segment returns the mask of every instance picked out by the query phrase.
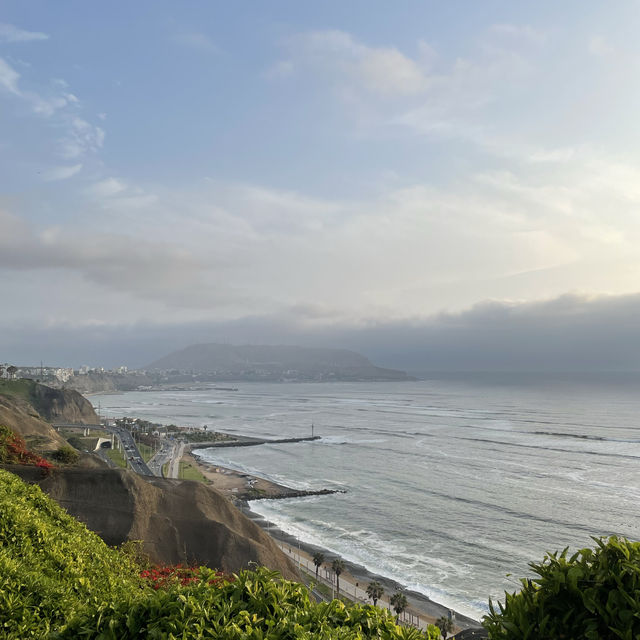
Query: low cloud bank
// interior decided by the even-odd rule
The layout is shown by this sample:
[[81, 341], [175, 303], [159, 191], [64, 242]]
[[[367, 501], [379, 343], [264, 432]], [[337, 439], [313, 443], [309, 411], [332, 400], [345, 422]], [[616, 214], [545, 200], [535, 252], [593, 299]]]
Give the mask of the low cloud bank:
[[264, 317], [246, 317], [230, 322], [204, 322], [172, 325], [150, 324], [61, 327], [6, 327], [0, 339], [0, 361], [12, 361], [22, 364], [46, 363], [73, 366], [84, 364], [110, 366], [124, 364], [134, 367], [141, 367], [175, 349], [199, 342], [217, 342], [342, 347], [358, 351], [378, 365], [414, 371], [508, 370], [559, 371], [640, 370], [640, 294], [600, 297], [565, 295], [552, 300], [530, 303], [484, 302], [460, 313], [438, 315], [426, 319], [391, 322], [372, 322], [362, 325], [331, 325], [294, 314]]

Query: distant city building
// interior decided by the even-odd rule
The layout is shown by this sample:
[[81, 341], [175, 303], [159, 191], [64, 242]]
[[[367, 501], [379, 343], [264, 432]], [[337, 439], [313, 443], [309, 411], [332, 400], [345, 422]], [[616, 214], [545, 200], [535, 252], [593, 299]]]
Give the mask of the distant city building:
[[59, 382], [64, 383], [74, 376], [73, 369], [69, 368], [58, 368], [54, 370], [54, 376]]

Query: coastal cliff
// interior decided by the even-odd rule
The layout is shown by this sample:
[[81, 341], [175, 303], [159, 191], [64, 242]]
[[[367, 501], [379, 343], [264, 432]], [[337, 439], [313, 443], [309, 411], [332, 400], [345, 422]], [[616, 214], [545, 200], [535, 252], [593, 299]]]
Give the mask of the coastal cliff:
[[[130, 471], [109, 469], [94, 455], [84, 455], [75, 467], [59, 467], [43, 478], [41, 469], [33, 466], [2, 465], [27, 482], [37, 484], [70, 514], [84, 523], [110, 545], [118, 545], [131, 540], [142, 540], [142, 550], [155, 562], [161, 564], [200, 564], [230, 572], [237, 572], [254, 563], [279, 571], [285, 577], [296, 579], [297, 574], [292, 564], [264, 532], [215, 490], [196, 482], [141, 477]], [[47, 421], [97, 424], [98, 418], [89, 402], [75, 391], [53, 389], [29, 380], [2, 381], [0, 388], [0, 422], [24, 438], [29, 448], [46, 455], [68, 444]]]
[[99, 424], [99, 419], [90, 402], [75, 390], [65, 389], [55, 389], [29, 379], [21, 379], [17, 380], [0, 380], [0, 398], [10, 401], [13, 405], [32, 417], [39, 418], [46, 422], [52, 423]]
[[46, 454], [54, 451], [67, 443], [62, 436], [58, 433], [36, 413], [32, 405], [22, 399], [0, 394], [0, 424], [8, 427], [13, 431], [23, 437], [30, 449]]

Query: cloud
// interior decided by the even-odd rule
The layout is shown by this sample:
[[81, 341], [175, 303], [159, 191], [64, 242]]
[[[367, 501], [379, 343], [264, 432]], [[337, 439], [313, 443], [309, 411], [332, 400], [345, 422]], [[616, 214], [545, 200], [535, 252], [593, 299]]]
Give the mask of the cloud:
[[11, 24], [5, 23], [0, 23], [0, 42], [11, 43], [29, 42], [45, 40], [49, 38], [49, 35], [39, 32], [32, 32], [21, 29]]
[[18, 272], [66, 270], [79, 275], [89, 282], [126, 294], [141, 298], [168, 302], [172, 299], [189, 304], [183, 293], [199, 286], [198, 274], [202, 267], [190, 252], [177, 246], [114, 233], [86, 232], [58, 227], [48, 227], [38, 231], [31, 225], [5, 212], [0, 212], [0, 269]]
[[77, 102], [77, 98], [71, 94], [65, 93], [48, 96], [43, 96], [32, 91], [24, 91], [17, 85], [21, 75], [13, 69], [4, 59], [0, 58], [0, 84], [5, 90], [22, 99], [29, 104], [33, 112], [44, 117], [49, 117], [65, 107], [71, 102]]
[[[294, 67], [309, 67], [333, 77], [342, 85], [356, 87], [369, 93], [386, 97], [410, 96], [424, 92], [429, 87], [429, 80], [420, 64], [394, 47], [373, 47], [365, 45], [346, 32], [335, 30], [312, 32], [298, 35], [289, 41], [289, 46], [292, 50], [292, 59], [280, 61], [272, 70], [272, 75], [288, 75]], [[282, 74], [281, 70], [286, 70], [287, 74]]]
[[20, 76], [4, 59], [0, 58], [0, 86], [12, 94], [20, 96], [21, 94], [18, 88], [18, 81]]
[[88, 153], [97, 153], [103, 146], [105, 138], [105, 131], [101, 127], [91, 124], [85, 120], [74, 115], [69, 119], [66, 136], [60, 140], [59, 144], [60, 154], [63, 158], [70, 159], [78, 158]]
[[52, 323], [32, 322], [9, 325], [0, 332], [0, 348], [6, 359], [30, 365], [43, 359], [51, 364], [75, 366], [86, 363], [107, 366], [124, 364], [140, 367], [173, 350], [195, 343], [218, 342], [336, 347], [353, 349], [369, 357], [375, 364], [418, 372], [441, 371], [640, 371], [640, 293], [622, 296], [595, 296], [567, 294], [549, 300], [525, 303], [483, 302], [457, 314], [440, 314], [425, 318], [408, 318], [392, 321], [371, 318], [368, 322], [319, 324], [308, 322], [308, 310], [291, 310], [280, 314], [245, 316], [226, 321], [217, 319], [191, 322], [166, 322], [162, 317], [141, 322], [105, 321]]
[[588, 44], [588, 51], [593, 55], [599, 57], [606, 57], [615, 53], [615, 49], [607, 40], [604, 36], [598, 35], [590, 37]]
[[519, 42], [526, 41], [535, 45], [542, 45], [547, 41], [548, 37], [547, 33], [533, 28], [529, 25], [518, 25], [506, 23], [492, 25], [489, 29], [489, 33], [507, 39], [512, 39]]
[[171, 41], [182, 46], [208, 53], [218, 53], [218, 48], [212, 40], [205, 34], [198, 32], [186, 32], [171, 36]]
[[74, 165], [53, 167], [44, 172], [43, 176], [46, 181], [57, 181], [69, 179], [81, 171], [83, 165], [80, 163]]
[[123, 181], [113, 177], [110, 177], [94, 183], [84, 191], [90, 196], [97, 199], [106, 198], [119, 194], [126, 190], [127, 186]]

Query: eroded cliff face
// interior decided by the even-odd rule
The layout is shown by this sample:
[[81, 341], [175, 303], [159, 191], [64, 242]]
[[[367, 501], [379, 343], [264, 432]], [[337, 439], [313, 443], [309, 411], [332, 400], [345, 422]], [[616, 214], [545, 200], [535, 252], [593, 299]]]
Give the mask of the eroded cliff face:
[[99, 424], [99, 419], [91, 403], [77, 391], [66, 389], [56, 389], [34, 382], [30, 392], [30, 402], [44, 420], [54, 423], [93, 424]]
[[31, 467], [7, 467], [26, 481], [36, 483], [72, 515], [84, 523], [110, 545], [117, 545], [129, 540], [143, 540], [143, 549], [154, 562], [161, 564], [202, 564], [229, 572], [236, 572], [249, 566], [253, 562], [278, 571], [287, 579], [299, 579], [295, 567], [269, 536], [212, 488], [192, 481], [167, 480], [159, 478], [143, 479], [129, 471], [109, 469], [57, 469], [44, 479], [39, 470]]
[[25, 439], [29, 449], [45, 454], [56, 450], [67, 443], [64, 438], [36, 413], [34, 407], [23, 399], [0, 395], [0, 424], [8, 427]]

